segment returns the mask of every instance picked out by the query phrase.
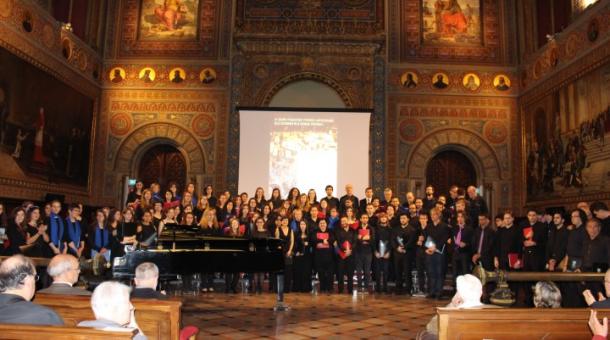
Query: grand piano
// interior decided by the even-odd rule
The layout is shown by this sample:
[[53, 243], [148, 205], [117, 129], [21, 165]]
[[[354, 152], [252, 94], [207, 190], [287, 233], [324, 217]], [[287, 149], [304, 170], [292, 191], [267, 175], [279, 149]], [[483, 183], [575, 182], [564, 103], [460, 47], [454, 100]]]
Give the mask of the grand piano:
[[156, 246], [146, 249], [138, 249], [126, 252], [124, 256], [114, 258], [112, 268], [113, 278], [119, 280], [128, 280], [133, 278], [136, 266], [144, 262], [153, 262], [158, 266], [161, 280], [168, 280], [174, 278], [178, 275], [186, 275], [200, 273], [216, 273], [243, 272], [247, 273], [264, 272], [276, 273], [278, 284], [278, 304], [275, 309], [281, 310], [286, 308], [283, 304], [283, 280], [284, 256], [282, 251], [283, 241], [275, 238], [238, 238], [202, 235], [201, 230], [195, 227], [172, 224], [167, 224], [161, 234], [156, 241]]

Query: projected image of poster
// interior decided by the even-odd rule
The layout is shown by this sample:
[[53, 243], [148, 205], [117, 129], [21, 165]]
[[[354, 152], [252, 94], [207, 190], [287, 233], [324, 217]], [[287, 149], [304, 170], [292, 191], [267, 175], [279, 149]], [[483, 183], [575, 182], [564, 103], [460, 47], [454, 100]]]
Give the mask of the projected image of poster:
[[276, 117], [273, 121], [273, 128], [270, 134], [269, 153], [269, 188], [279, 187], [282, 193], [287, 193], [292, 187], [303, 188], [319, 188], [329, 184], [335, 186], [337, 182], [337, 163], [338, 145], [337, 130], [333, 119], [311, 118], [298, 118]]
[[252, 193], [259, 187], [264, 187], [267, 198], [273, 188], [278, 188], [283, 198], [287, 196], [290, 189], [296, 186], [302, 193], [314, 188], [320, 198], [328, 184], [334, 186], [339, 194], [347, 184], [354, 185], [356, 196], [363, 196], [365, 187], [369, 186], [369, 152], [370, 112], [365, 110], [306, 110], [275, 108], [263, 109], [239, 109], [240, 121], [239, 179], [237, 191]]

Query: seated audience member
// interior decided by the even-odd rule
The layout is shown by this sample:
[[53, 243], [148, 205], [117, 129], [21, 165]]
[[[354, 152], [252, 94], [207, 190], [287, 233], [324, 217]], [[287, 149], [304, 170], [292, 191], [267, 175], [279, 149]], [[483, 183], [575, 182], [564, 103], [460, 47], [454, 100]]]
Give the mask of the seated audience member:
[[610, 269], [606, 271], [604, 279], [604, 287], [606, 295], [605, 297], [600, 291], [598, 295], [598, 299], [597, 301], [589, 289], [583, 291], [583, 295], [587, 304], [588, 305], [593, 308], [603, 309], [604, 308], [610, 308]]
[[[483, 289], [482, 285], [479, 279], [469, 273], [458, 277], [456, 281], [456, 293], [453, 297], [450, 304], [445, 307], [450, 308], [465, 309], [486, 308], [499, 308], [496, 306], [483, 304], [481, 300]], [[426, 340], [438, 339], [438, 317], [435, 315], [427, 325], [426, 330], [420, 333], [417, 338], [419, 339]]]
[[[136, 288], [131, 291], [131, 298], [150, 299], [157, 299], [164, 300], [168, 299], [167, 295], [163, 292], [155, 291], [158, 283], [159, 273], [158, 267], [154, 263], [148, 262], [144, 262], [136, 267], [134, 281]], [[194, 340], [199, 331], [198, 327], [191, 326], [187, 326], [180, 330], [180, 339], [190, 339]]]
[[158, 284], [159, 272], [158, 267], [154, 263], [148, 262], [144, 262], [136, 267], [134, 282], [136, 287], [131, 293], [131, 298], [156, 299], [167, 299], [167, 295], [162, 292], [158, 292], [156, 289]]
[[147, 338], [139, 328], [136, 322], [134, 314], [134, 308], [130, 301], [130, 288], [127, 286], [118, 282], [110, 281], [106, 281], [97, 286], [92, 295], [91, 300], [91, 306], [95, 316], [96, 320], [81, 321], [78, 326], [82, 327], [90, 327], [110, 331], [130, 331], [134, 329], [138, 329], [138, 334], [133, 338], [139, 340], [146, 340]]
[[559, 289], [553, 282], [549, 281], [540, 281], [535, 284], [533, 301], [535, 308], [561, 308], [561, 293]]
[[34, 295], [37, 276], [35, 268], [31, 260], [21, 255], [15, 255], [3, 261], [0, 265], [0, 323], [44, 325], [63, 325], [63, 321], [61, 317], [51, 309], [30, 302]]
[[92, 295], [88, 290], [72, 287], [78, 281], [80, 270], [79, 263], [75, 257], [69, 254], [61, 254], [55, 256], [50, 262], [47, 268], [47, 272], [53, 279], [53, 283], [48, 287], [39, 291], [38, 293], [45, 294], [81, 295]]
[[597, 318], [597, 310], [591, 310], [590, 317], [588, 324], [593, 334], [592, 340], [606, 340], [608, 333], [608, 318], [604, 317], [601, 324]]
[[602, 228], [602, 234], [610, 237], [610, 211], [605, 203], [597, 201], [591, 204], [591, 210], [593, 215], [601, 222]]

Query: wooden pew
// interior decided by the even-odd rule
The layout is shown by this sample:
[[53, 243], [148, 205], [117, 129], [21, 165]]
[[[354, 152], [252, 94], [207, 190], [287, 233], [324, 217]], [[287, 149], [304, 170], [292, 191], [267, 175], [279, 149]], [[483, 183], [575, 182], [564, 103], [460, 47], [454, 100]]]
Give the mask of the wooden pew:
[[[175, 340], [179, 338], [181, 323], [181, 310], [182, 302], [177, 300], [160, 300], [138, 299], [130, 299], [135, 308], [135, 314], [136, 320], [145, 335], [151, 340], [158, 339], [162, 340], [169, 339]], [[53, 309], [63, 318], [66, 325], [74, 326], [82, 321], [95, 319], [90, 303], [90, 297], [86, 296], [71, 296], [63, 295], [43, 294], [37, 293], [33, 301], [37, 303]]]
[[23, 340], [27, 340], [45, 338], [59, 340], [101, 340], [110, 339], [123, 340], [132, 339], [137, 333], [137, 329], [130, 332], [115, 332], [99, 330], [93, 328], [83, 327], [55, 326], [24, 325], [22, 324], [0, 324], [0, 339]]
[[[50, 258], [34, 257], [27, 257], [32, 260], [32, 261], [36, 267], [47, 267], [51, 259]], [[0, 256], [0, 263], [5, 260], [11, 257], [12, 256]]]
[[[504, 340], [525, 340], [534, 339], [557, 340], [576, 340], [583, 339], [590, 340], [592, 336], [588, 326], [590, 309], [528, 309], [522, 308], [464, 309], [437, 308], [439, 332], [439, 340], [479, 340], [483, 339]], [[610, 310], [598, 310], [598, 318], [610, 317]]]

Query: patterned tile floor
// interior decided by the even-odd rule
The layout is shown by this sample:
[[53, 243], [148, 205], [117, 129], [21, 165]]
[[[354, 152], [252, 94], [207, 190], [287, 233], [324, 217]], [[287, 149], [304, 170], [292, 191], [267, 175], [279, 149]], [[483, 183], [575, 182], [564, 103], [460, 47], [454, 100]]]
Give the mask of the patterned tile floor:
[[447, 304], [448, 300], [439, 301], [422, 298], [391, 295], [360, 294], [356, 296], [295, 293], [285, 294], [285, 303], [291, 307], [287, 312], [273, 312], [276, 296], [267, 292], [261, 295], [237, 294], [208, 293], [197, 296], [184, 296], [183, 317], [183, 325], [196, 325], [200, 330], [198, 339], [307, 339], [312, 338], [335, 339], [414, 339], [417, 333], [424, 328], [434, 313], [434, 307]]

